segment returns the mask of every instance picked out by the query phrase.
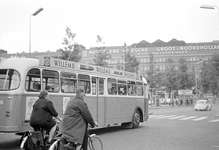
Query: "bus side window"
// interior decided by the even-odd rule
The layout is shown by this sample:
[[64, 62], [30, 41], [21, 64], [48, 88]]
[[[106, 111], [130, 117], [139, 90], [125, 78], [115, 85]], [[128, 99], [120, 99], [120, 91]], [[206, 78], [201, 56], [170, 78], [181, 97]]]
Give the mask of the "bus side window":
[[33, 90], [36, 91], [40, 91], [41, 86], [38, 82], [34, 82], [33, 85]]
[[76, 74], [74, 73], [61, 72], [61, 91], [64, 93], [75, 93], [75, 92], [77, 85], [77, 81]]
[[107, 82], [108, 88], [108, 94], [113, 95], [117, 95], [117, 86], [116, 79], [108, 78], [107, 80], [108, 84]]
[[103, 78], [99, 78], [99, 95], [104, 95], [104, 79]]
[[136, 94], [136, 90], [135, 86], [136, 88], [135, 84], [137, 84], [133, 81], [128, 81], [127, 84], [128, 82], [127, 88], [128, 86], [128, 95], [133, 96], [137, 95]]
[[93, 77], [92, 78], [92, 95], [96, 95], [96, 86], [97, 78]]
[[57, 92], [55, 93], [59, 92], [59, 73], [57, 71], [47, 70], [44, 69], [42, 72], [43, 84], [43, 89], [48, 90], [48, 92]]
[[120, 80], [118, 80], [118, 94], [121, 95], [127, 95], [127, 92], [126, 81]]
[[88, 94], [89, 94], [91, 90], [90, 83], [90, 76], [88, 75], [78, 74], [78, 86], [82, 88], [83, 90], [84, 88], [85, 93]]
[[143, 96], [143, 84], [140, 82], [136, 82], [136, 92], [137, 96]]
[[35, 92], [39, 92], [41, 90], [41, 86], [40, 82], [41, 84], [40, 77], [40, 70], [36, 68], [32, 68], [34, 69], [30, 69], [28, 72], [26, 77], [25, 88], [26, 91]]

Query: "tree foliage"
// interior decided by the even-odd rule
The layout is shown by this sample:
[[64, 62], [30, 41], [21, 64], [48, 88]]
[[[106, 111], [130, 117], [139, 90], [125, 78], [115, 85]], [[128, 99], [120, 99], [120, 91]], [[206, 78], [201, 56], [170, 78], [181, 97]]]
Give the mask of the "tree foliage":
[[138, 68], [140, 63], [135, 56], [132, 56], [128, 50], [125, 54], [125, 71], [136, 73], [138, 73]]
[[65, 60], [73, 61], [75, 62], [79, 62], [81, 59], [81, 53], [83, 49], [83, 46], [82, 46], [75, 42], [74, 37], [75, 39], [76, 34], [71, 32], [71, 29], [67, 27], [66, 28], [65, 32], [66, 30], [65, 37], [62, 39], [64, 40], [62, 44], [63, 44], [63, 49], [59, 49], [60, 52], [61, 50], [61, 56], [58, 58]]
[[108, 50], [107, 51], [103, 45], [104, 44], [103, 37], [101, 37], [98, 35], [97, 34], [97, 39], [96, 41], [99, 46], [100, 47], [96, 47], [97, 51], [97, 52], [94, 56], [93, 60], [95, 65], [105, 67], [109, 67], [109, 65], [107, 61], [107, 60], [111, 59], [111, 55]]
[[178, 89], [192, 89], [192, 85], [193, 86], [195, 85], [194, 80], [194, 75], [192, 73], [188, 72], [188, 68], [186, 62], [186, 60], [182, 58], [181, 58], [178, 63], [179, 64], [177, 72], [178, 79], [177, 83], [178, 81]]
[[167, 67], [165, 73], [165, 84], [167, 92], [171, 93], [174, 90], [178, 90], [178, 80], [177, 71], [175, 63], [172, 59], [169, 59], [165, 62], [167, 63]]
[[154, 55], [152, 54], [150, 54], [150, 62], [149, 71], [147, 71], [147, 77], [146, 77], [148, 82], [150, 86], [150, 90], [152, 90], [149, 92], [153, 92], [153, 91], [158, 89], [164, 86], [165, 85], [164, 82], [165, 74], [158, 69], [155, 69]]
[[214, 95], [218, 95], [219, 91], [219, 54], [216, 54], [212, 55], [211, 59], [203, 63], [203, 68], [202, 66], [200, 75], [201, 79], [202, 91], [205, 93], [212, 93]]

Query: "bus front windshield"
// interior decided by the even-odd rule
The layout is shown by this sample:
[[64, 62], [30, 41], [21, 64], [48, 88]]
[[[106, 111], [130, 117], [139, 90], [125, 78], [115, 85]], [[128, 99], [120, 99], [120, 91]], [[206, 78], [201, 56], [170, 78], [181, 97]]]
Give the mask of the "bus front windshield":
[[20, 74], [18, 73], [19, 72], [13, 69], [0, 69], [0, 91], [4, 91], [13, 90], [18, 88], [20, 84]]

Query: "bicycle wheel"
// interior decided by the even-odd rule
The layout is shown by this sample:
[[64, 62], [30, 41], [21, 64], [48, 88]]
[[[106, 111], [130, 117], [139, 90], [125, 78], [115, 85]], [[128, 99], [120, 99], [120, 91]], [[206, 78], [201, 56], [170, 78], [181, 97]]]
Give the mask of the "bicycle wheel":
[[89, 149], [90, 150], [103, 150], [103, 145], [101, 140], [100, 137], [94, 134], [90, 135], [90, 136], [88, 144], [89, 146], [88, 145]]
[[28, 138], [28, 136], [25, 136], [21, 138], [20, 145], [20, 149], [24, 150], [22, 149], [24, 149], [24, 145], [26, 142]]

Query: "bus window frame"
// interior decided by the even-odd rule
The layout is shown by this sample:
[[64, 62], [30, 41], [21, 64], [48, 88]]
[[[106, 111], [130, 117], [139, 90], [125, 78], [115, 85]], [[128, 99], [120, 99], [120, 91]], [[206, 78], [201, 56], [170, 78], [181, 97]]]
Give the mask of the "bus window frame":
[[[21, 76], [19, 71], [15, 69], [11, 69], [10, 68], [6, 69], [0, 69], [2, 70], [6, 70], [6, 72], [5, 76], [3, 80], [4, 83], [3, 84], [2, 90], [0, 90], [0, 91], [8, 91], [15, 90], [19, 88], [21, 83]], [[10, 74], [11, 77], [9, 77], [9, 72], [13, 72], [12, 71], [17, 73], [18, 77], [19, 77], [17, 81], [16, 82], [18, 81], [19, 82], [16, 87], [16, 88], [11, 89], [12, 83], [15, 83], [11, 81], [13, 81], [12, 76], [13, 78], [14, 72], [11, 76]], [[7, 84], [8, 86], [7, 90], [5, 90], [5, 86]]]
[[[91, 76], [86, 74], [79, 73], [78, 76], [78, 87], [81, 87], [85, 92], [85, 94], [91, 94]], [[80, 79], [81, 74], [83, 76], [88, 76], [89, 78], [90, 79], [86, 78], [89, 80], [84, 79], [86, 80], [83, 79], [83, 80]], [[86, 82], [90, 84], [89, 85], [85, 85], [87, 84], [83, 85], [79, 84], [81, 83], [81, 81], [85, 82], [88, 81], [90, 82]], [[87, 86], [89, 87], [84, 87]]]
[[[91, 89], [92, 92], [90, 93], [93, 95], [97, 95], [97, 87], [96, 89], [97, 85], [97, 77], [92, 76], [91, 79], [91, 84], [92, 82]], [[93, 82], [94, 81], [96, 82]]]
[[[129, 96], [136, 96], [136, 83], [137, 82], [133, 81], [128, 80], [127, 83], [127, 89], [128, 93], [127, 91], [128, 95]], [[131, 94], [129, 91], [129, 86], [133, 87], [131, 89]], [[133, 93], [133, 94], [132, 95], [132, 93]]]
[[[105, 95], [105, 78], [104, 77], [92, 76], [91, 75], [92, 85], [92, 90], [91, 88], [92, 92], [90, 93], [94, 96], [97, 96], [98, 93], [98, 96], [102, 96]], [[102, 85], [102, 87], [100, 83], [104, 83]], [[93, 90], [94, 88], [95, 90], [94, 92]], [[93, 82], [94, 80], [95, 82], [96, 83]]]
[[[107, 91], [108, 91], [108, 95], [117, 95], [118, 92], [117, 92], [117, 79], [116, 78], [107, 78]], [[114, 83], [115, 84], [115, 86], [112, 86], [112, 83]], [[112, 80], [112, 81], [109, 81], [109, 80]], [[110, 85], [110, 88], [109, 85]], [[113, 80], [114, 80], [114, 81]], [[112, 81], [113, 81], [113, 82]], [[113, 92], [114, 91], [114, 92]]]
[[[55, 93], [59, 93], [60, 89], [60, 75], [58, 71], [49, 69], [45, 68], [47, 69], [42, 69], [42, 87], [43, 85], [42, 89], [49, 91], [47, 92]], [[54, 72], [55, 74], [55, 76], [51, 76], [51, 73], [50, 75], [49, 73], [50, 76], [48, 76], [47, 72]], [[49, 77], [50, 78], [55, 80], [53, 81], [58, 81], [57, 83], [55, 82], [48, 82]], [[54, 83], [52, 84], [50, 85], [52, 86], [48, 85], [48, 83]], [[58, 86], [58, 90], [54, 90], [57, 88]], [[43, 73], [46, 71], [46, 74]], [[45, 76], [46, 77], [48, 78], [46, 80]], [[45, 79], [45, 82], [44, 80]]]
[[[38, 92], [40, 91], [42, 87], [41, 86], [41, 72], [40, 68], [30, 68], [27, 73], [26, 75], [25, 82], [25, 90], [28, 92]], [[33, 70], [37, 70], [35, 73], [31, 74], [29, 74], [30, 70], [31, 71]], [[33, 77], [29, 79], [27, 79], [27, 78], [31, 75]], [[38, 73], [39, 70], [39, 74], [35, 74]], [[32, 80], [33, 79], [35, 80]], [[38, 79], [40, 80], [37, 80]]]
[[[137, 81], [136, 84], [136, 95], [138, 96], [144, 96], [144, 94], [143, 91], [144, 93], [143, 88], [143, 82], [141, 82]], [[138, 93], [138, 86], [141, 85], [141, 95]], [[139, 90], [140, 90], [140, 89], [139, 88]]]
[[[117, 82], [117, 86], [118, 90], [117, 88], [118, 94], [118, 95], [127, 96], [127, 81], [126, 80], [122, 80], [118, 79]], [[121, 91], [121, 90], [119, 89], [124, 88], [126, 89], [122, 92]], [[123, 94], [123, 92], [124, 92], [124, 93]]]
[[[78, 86], [77, 74], [76, 73], [61, 71], [60, 74], [60, 85], [61, 83], [60, 88], [62, 93], [71, 93], [76, 93], [76, 89]], [[73, 89], [73, 91], [71, 92], [71, 90], [69, 90], [66, 92], [65, 91], [63, 88], [63, 79], [64, 80], [66, 81], [67, 79], [67, 83], [72, 83], [69, 81], [72, 81], [76, 84], [65, 84], [64, 86], [67, 85], [69, 89], [72, 87]], [[69, 77], [64, 77], [63, 74], [68, 74], [71, 76]]]

